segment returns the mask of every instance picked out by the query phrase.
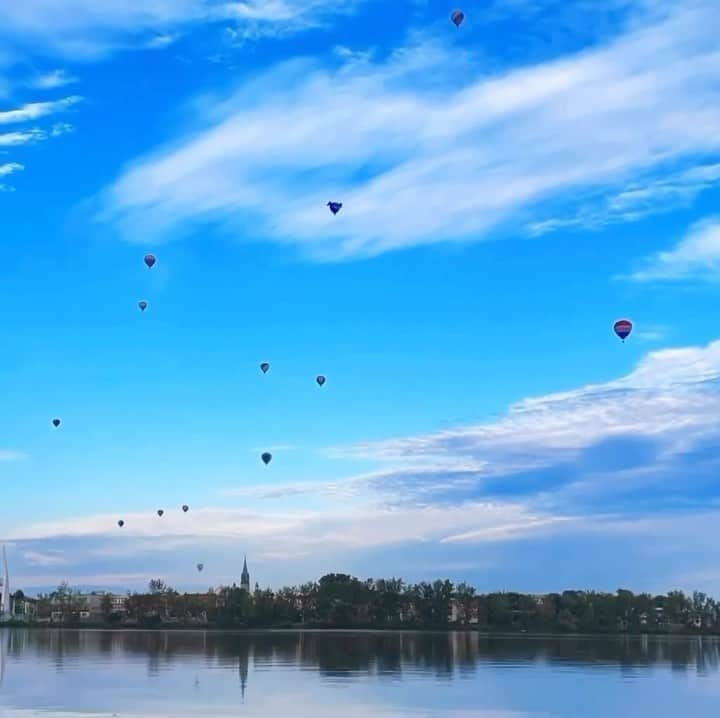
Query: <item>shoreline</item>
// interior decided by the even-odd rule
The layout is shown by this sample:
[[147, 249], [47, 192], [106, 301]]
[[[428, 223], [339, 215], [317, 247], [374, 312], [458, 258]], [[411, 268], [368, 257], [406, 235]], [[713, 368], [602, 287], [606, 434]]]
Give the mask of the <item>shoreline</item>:
[[28, 623], [0, 623], [0, 629], [17, 629], [63, 631], [121, 632], [190, 632], [234, 635], [311, 633], [326, 634], [435, 634], [472, 633], [485, 638], [539, 639], [562, 638], [594, 638], [598, 639], [619, 638], [720, 638], [720, 631], [691, 631], [687, 630], [665, 631], [611, 632], [582, 632], [493, 630], [468, 626], [422, 627], [334, 627], [307, 625], [254, 627], [239, 626], [223, 628], [209, 625], [205, 626], [169, 624], [154, 626], [113, 626], [95, 623], [65, 625]]

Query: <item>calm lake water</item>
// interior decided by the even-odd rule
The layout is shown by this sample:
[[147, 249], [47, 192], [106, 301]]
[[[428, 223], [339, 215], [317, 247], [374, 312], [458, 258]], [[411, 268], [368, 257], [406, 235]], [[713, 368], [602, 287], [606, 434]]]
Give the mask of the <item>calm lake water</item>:
[[487, 637], [472, 633], [264, 632], [223, 635], [201, 632], [26, 631], [0, 629], [0, 714], [1, 718], [114, 716], [141, 718], [197, 716], [228, 717], [358, 718], [362, 716], [430, 718], [611, 718], [700, 718], [720, 715], [720, 644], [716, 639], [584, 638]]

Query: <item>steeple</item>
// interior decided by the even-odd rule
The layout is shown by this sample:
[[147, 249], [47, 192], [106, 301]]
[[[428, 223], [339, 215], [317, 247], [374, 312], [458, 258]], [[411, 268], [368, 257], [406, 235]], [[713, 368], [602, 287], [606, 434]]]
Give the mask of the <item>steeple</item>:
[[240, 588], [246, 590], [249, 594], [250, 590], [250, 578], [247, 566], [246, 557], [245, 555], [244, 560], [243, 568], [241, 576], [241, 583]]

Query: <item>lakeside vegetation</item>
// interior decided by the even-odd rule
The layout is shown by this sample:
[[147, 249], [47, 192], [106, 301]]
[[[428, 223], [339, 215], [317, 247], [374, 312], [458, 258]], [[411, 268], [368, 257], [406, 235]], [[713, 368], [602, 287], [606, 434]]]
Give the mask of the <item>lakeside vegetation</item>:
[[160, 580], [151, 581], [146, 593], [130, 593], [123, 597], [99, 593], [81, 594], [63, 583], [56, 591], [33, 600], [32, 616], [22, 625], [43, 625], [166, 628], [170, 627], [247, 628], [324, 628], [413, 629], [464, 628], [492, 632], [572, 633], [720, 633], [720, 603], [700, 591], [689, 595], [675, 590], [664, 595], [636, 594], [624, 588], [612, 593], [570, 590], [540, 595], [500, 592], [481, 594], [465, 583], [455, 585], [447, 579], [409, 584], [398, 578], [361, 580], [345, 574], [327, 574], [318, 581], [274, 591], [257, 587], [250, 592], [236, 586], [213, 588], [204, 593], [181, 594]]

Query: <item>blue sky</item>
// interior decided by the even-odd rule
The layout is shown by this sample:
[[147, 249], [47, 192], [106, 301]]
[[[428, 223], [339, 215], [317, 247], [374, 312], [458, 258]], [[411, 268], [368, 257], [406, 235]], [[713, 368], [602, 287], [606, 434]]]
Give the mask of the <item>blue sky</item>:
[[[720, 333], [716, 327], [720, 257], [720, 61], [715, 40], [720, 8], [709, 0], [644, 0], [464, 3], [466, 22], [455, 28], [443, 3], [301, 0], [95, 2], [30, 0], [0, 10], [0, 200], [4, 230], [0, 250], [2, 349], [0, 356], [0, 538], [7, 541], [15, 585], [40, 589], [67, 579], [76, 585], [137, 588], [158, 575], [184, 589], [236, 580], [247, 552], [253, 579], [270, 586], [299, 582], [332, 570], [420, 579], [442, 575], [472, 581], [482, 589], [553, 590], [567, 587], [698, 588], [720, 594], [717, 564]], [[628, 316], [636, 328], [625, 346], [611, 333], [614, 320]], [[331, 199], [345, 203], [336, 217], [324, 205]], [[159, 258], [151, 271], [141, 261], [150, 250]], [[268, 449], [275, 457], [267, 469], [258, 457]]]

